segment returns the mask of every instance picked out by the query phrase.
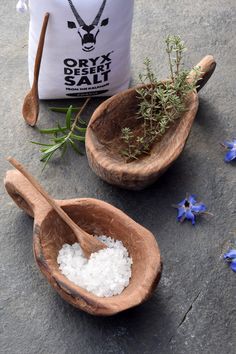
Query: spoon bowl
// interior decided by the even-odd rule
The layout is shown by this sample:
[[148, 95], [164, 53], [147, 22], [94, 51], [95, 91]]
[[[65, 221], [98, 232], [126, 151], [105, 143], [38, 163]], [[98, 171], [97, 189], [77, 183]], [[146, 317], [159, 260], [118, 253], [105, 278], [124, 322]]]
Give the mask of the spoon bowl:
[[[89, 123], [86, 135], [86, 150], [89, 164], [93, 171], [101, 178], [107, 182], [125, 189], [140, 190], [153, 183], [163, 174], [178, 157], [184, 148], [197, 112], [199, 103], [197, 92], [193, 92], [188, 95], [186, 102], [186, 110], [179, 119], [175, 121], [166, 132], [162, 138], [154, 144], [149, 154], [143, 156], [138, 160], [127, 163], [120, 154], [122, 147], [122, 143], [120, 138], [122, 128], [127, 127], [138, 130], [142, 121], [136, 119], [137, 115], [139, 101], [137, 96], [136, 87], [134, 87], [118, 94], [108, 99], [99, 106], [94, 113]], [[199, 89], [203, 87], [214, 71], [216, 64], [214, 58], [208, 54], [196, 67], [200, 67], [201, 72], [201, 76], [198, 83]], [[194, 77], [195, 73], [193, 70], [189, 75], [189, 81]], [[145, 87], [145, 85], [140, 85], [139, 87]]]
[[100, 200], [88, 198], [56, 201], [75, 223], [88, 233], [95, 235], [106, 235], [123, 242], [133, 260], [132, 275], [128, 287], [119, 295], [106, 298], [99, 297], [74, 284], [61, 273], [57, 261], [58, 252], [65, 243], [72, 244], [77, 241], [75, 235], [71, 229], [58, 215], [39, 193], [19, 171], [12, 170], [7, 172], [4, 182], [8, 193], [18, 206], [34, 219], [33, 248], [37, 265], [48, 281], [64, 300], [77, 308], [94, 315], [105, 316], [113, 315], [120, 312], [141, 304], [151, 296], [160, 279], [162, 266], [159, 248], [153, 234], [133, 220], [123, 212], [111, 205]]

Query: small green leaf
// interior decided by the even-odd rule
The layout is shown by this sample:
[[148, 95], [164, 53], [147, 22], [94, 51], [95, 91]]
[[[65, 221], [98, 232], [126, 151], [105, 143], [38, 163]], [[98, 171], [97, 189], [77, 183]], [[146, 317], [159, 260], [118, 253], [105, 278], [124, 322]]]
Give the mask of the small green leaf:
[[42, 129], [39, 130], [40, 133], [45, 134], [54, 134], [60, 132], [64, 132], [68, 129], [65, 127], [61, 127], [59, 128], [60, 127], [56, 128]]
[[73, 134], [71, 134], [71, 138], [77, 140], [81, 142], [85, 142], [85, 137], [84, 136], [80, 136]]
[[73, 142], [70, 138], [70, 143], [75, 152], [80, 155], [84, 155], [83, 154], [78, 148], [74, 142], [74, 140]]
[[46, 167], [49, 161], [53, 155], [53, 153], [49, 154], [45, 159], [41, 159], [42, 162], [44, 162], [44, 165], [42, 170], [43, 172]]
[[78, 122], [83, 125], [87, 126], [87, 124], [81, 117]]
[[44, 150], [44, 154], [48, 154], [57, 150], [62, 146], [62, 143], [57, 143], [59, 144], [56, 144], [50, 148], [48, 150], [47, 148], [45, 152]]
[[61, 156], [62, 158], [64, 156], [67, 150], [67, 143], [66, 143], [64, 144], [63, 144]]
[[64, 141], [67, 137], [67, 135], [62, 136], [57, 138], [54, 138], [53, 140], [55, 143], [64, 142]]
[[72, 105], [71, 105], [68, 110], [66, 114], [66, 126], [68, 130], [71, 129], [71, 125], [72, 111]]
[[61, 127], [59, 121], [58, 124], [57, 123], [59, 131], [62, 133], [65, 133], [63, 132], [67, 131], [67, 127]]
[[[54, 112], [63, 113], [67, 113], [69, 107], [49, 107], [49, 111], [50, 110]], [[73, 112], [77, 112], [82, 108], [80, 107], [75, 107], [70, 110]]]
[[86, 133], [87, 128], [83, 128], [78, 126], [75, 126], [75, 130], [76, 130], [82, 133]]
[[47, 148], [41, 148], [39, 151], [43, 153], [44, 153], [48, 150], [48, 146]]
[[49, 147], [54, 145], [50, 144], [47, 144], [38, 142], [30, 141], [32, 144], [43, 146], [49, 146]]

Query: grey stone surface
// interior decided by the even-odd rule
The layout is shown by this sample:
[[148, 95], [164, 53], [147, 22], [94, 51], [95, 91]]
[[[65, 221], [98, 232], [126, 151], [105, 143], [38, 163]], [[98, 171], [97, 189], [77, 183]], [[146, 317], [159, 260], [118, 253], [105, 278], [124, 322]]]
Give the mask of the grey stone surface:
[[[163, 277], [152, 299], [144, 305], [111, 318], [95, 318], [76, 310], [64, 302], [47, 283], [35, 265], [32, 252], [32, 220], [16, 207], [5, 192], [1, 183], [0, 290], [0, 352], [6, 354], [52, 354], [77, 353], [81, 354], [174, 353], [178, 354], [223, 353], [234, 354], [236, 350], [236, 276], [220, 258], [230, 240], [235, 241], [236, 235], [235, 215], [236, 183], [235, 164], [225, 164], [219, 142], [234, 135], [236, 130], [236, 0], [180, 0], [136, 0], [132, 44], [132, 67], [134, 82], [136, 81], [145, 56], [150, 56], [161, 79], [167, 74], [163, 40], [167, 33], [179, 33], [186, 41], [189, 48], [186, 61], [189, 65], [197, 63], [206, 53], [213, 53], [218, 63], [215, 74], [201, 93], [200, 108], [185, 150], [173, 167], [154, 185], [142, 192], [129, 192], [112, 187], [99, 180], [89, 168], [86, 157], [79, 158], [72, 153], [62, 162], [54, 161], [45, 172], [41, 172], [38, 149], [28, 142], [41, 139], [37, 130], [27, 127], [21, 117], [22, 100], [28, 88], [27, 73], [27, 17], [15, 14], [15, 0], [0, 0], [1, 29], [0, 74], [1, 81], [0, 100], [1, 111], [0, 138], [1, 154], [0, 175], [2, 180], [9, 166], [3, 158], [11, 153], [25, 164], [55, 198], [96, 197], [109, 202], [123, 210], [154, 233], [160, 246], [164, 262]], [[176, 223], [176, 211], [170, 206], [183, 198], [186, 192], [196, 193], [214, 215], [206, 220], [201, 218], [194, 228], [187, 222], [182, 225]], [[57, 119], [61, 119], [58, 114], [49, 114], [48, 107], [53, 102], [41, 102], [40, 127], [52, 126]], [[85, 116], [87, 120], [100, 100], [95, 100]]]

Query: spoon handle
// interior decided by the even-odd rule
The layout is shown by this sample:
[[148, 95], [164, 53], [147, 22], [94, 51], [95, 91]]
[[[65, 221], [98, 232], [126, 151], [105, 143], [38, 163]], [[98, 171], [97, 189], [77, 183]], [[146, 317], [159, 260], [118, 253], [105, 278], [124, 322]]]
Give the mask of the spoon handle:
[[46, 13], [44, 19], [42, 27], [38, 44], [37, 52], [35, 57], [34, 70], [34, 76], [32, 86], [29, 92], [25, 97], [22, 109], [22, 113], [25, 120], [30, 126], [35, 126], [37, 122], [39, 113], [39, 103], [38, 84], [41, 62], [43, 51], [46, 33], [49, 17], [49, 13]]
[[50, 16], [49, 13], [46, 13], [44, 19], [40, 35], [38, 45], [37, 51], [35, 59], [34, 70], [34, 79], [33, 86], [37, 86], [38, 84], [39, 75], [42, 57], [44, 46], [45, 39], [46, 33], [49, 17]]
[[46, 200], [68, 226], [72, 229], [76, 236], [84, 252], [85, 256], [89, 257], [91, 253], [95, 252], [101, 249], [105, 248], [105, 245], [103, 244], [91, 235], [86, 232], [79, 227], [64, 211], [55, 201], [43, 188], [38, 182], [24, 167], [24, 166], [15, 159], [11, 157], [7, 158], [7, 159], [16, 169], [22, 173], [22, 174], [31, 184]]
[[[205, 85], [212, 75], [215, 69], [216, 65], [216, 63], [214, 57], [211, 55], [206, 55], [196, 66], [196, 68], [200, 68], [200, 76], [198, 81], [197, 82], [197, 87], [198, 85], [197, 91], [201, 91], [199, 90]], [[194, 70], [192, 70], [189, 75], [188, 78], [189, 82], [193, 81], [195, 78], [196, 74]]]

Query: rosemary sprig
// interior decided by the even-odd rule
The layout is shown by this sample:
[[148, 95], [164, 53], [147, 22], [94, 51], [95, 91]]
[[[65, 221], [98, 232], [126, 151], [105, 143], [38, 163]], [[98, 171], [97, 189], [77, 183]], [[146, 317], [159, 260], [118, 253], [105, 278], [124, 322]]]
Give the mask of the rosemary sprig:
[[[85, 143], [86, 124], [80, 117], [83, 111], [89, 102], [90, 98], [88, 98], [80, 109], [73, 121], [72, 117], [72, 113], [75, 109], [71, 105], [66, 111], [65, 125], [62, 126], [58, 123], [57, 127], [47, 129], [43, 129], [39, 130], [42, 134], [51, 135], [50, 142], [46, 144], [39, 142], [31, 141], [31, 143], [41, 146], [40, 150], [41, 154], [40, 161], [44, 162], [44, 169], [49, 161], [53, 157], [56, 152], [61, 151], [61, 155], [63, 157], [69, 146], [79, 155], [83, 155], [76, 143], [77, 142]], [[58, 112], [65, 112], [60, 109]], [[57, 109], [55, 106], [53, 109]], [[78, 111], [77, 107], [76, 111]]]
[[166, 50], [168, 57], [170, 77], [165, 83], [158, 80], [153, 72], [150, 61], [147, 57], [144, 62], [145, 68], [145, 73], [139, 76], [141, 81], [146, 87], [137, 89], [139, 103], [139, 107], [136, 118], [142, 121], [140, 132], [136, 134], [130, 128], [126, 127], [121, 130], [121, 139], [125, 144], [125, 148], [120, 151], [121, 155], [125, 158], [127, 162], [137, 159], [144, 154], [148, 154], [153, 144], [164, 135], [167, 130], [175, 120], [179, 118], [186, 109], [186, 96], [191, 92], [196, 89], [196, 85], [199, 78], [199, 70], [195, 69], [196, 73], [194, 82], [189, 83], [188, 79], [189, 71], [181, 69], [183, 58], [183, 54], [186, 50], [184, 43], [179, 36], [168, 36], [166, 39]]

